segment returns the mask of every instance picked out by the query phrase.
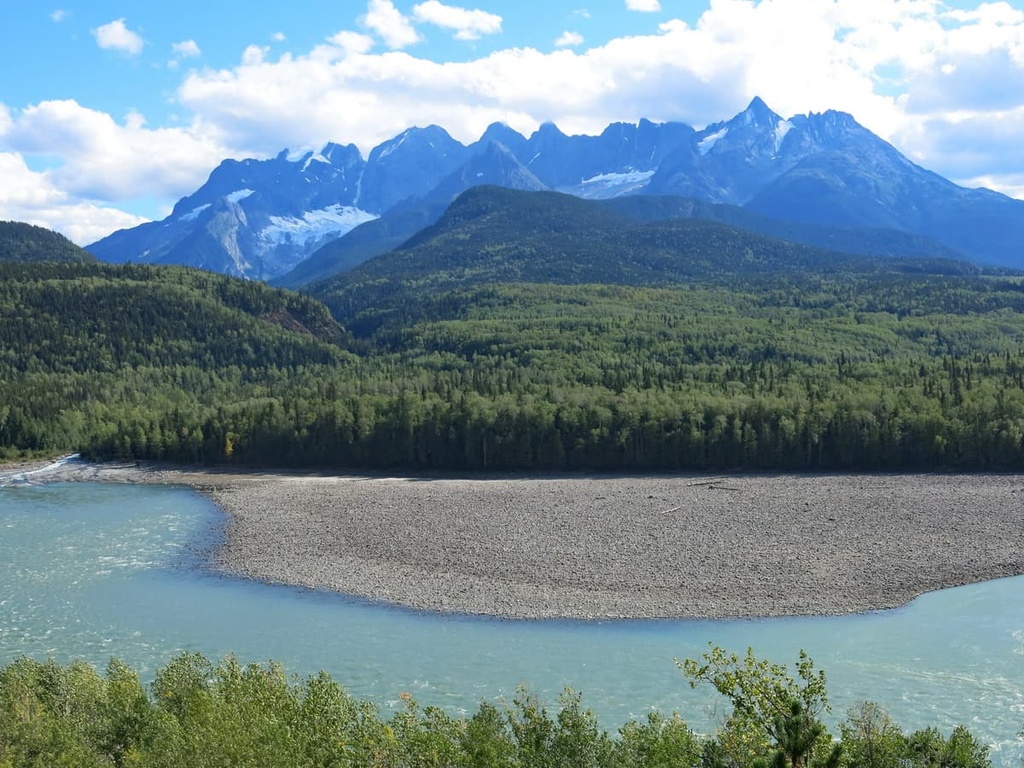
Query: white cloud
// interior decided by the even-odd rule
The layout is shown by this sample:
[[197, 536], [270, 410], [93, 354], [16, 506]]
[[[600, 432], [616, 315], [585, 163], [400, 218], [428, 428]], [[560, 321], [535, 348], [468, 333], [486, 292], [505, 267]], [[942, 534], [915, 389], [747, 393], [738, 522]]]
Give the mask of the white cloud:
[[0, 220], [22, 221], [56, 230], [80, 245], [85, 245], [100, 239], [116, 229], [132, 227], [145, 222], [144, 218], [110, 207], [74, 198], [54, 184], [45, 173], [32, 172], [20, 154], [0, 152]]
[[131, 55], [138, 55], [144, 47], [144, 41], [138, 34], [128, 29], [123, 17], [92, 30], [98, 45], [104, 49], [118, 50]]
[[279, 31], [272, 34], [270, 39], [275, 42], [284, 42], [287, 38], [284, 33]]
[[[369, 34], [342, 30], [311, 50], [272, 56], [268, 47], [250, 46], [234, 68], [188, 72], [175, 95], [186, 125], [179, 128], [150, 128], [140, 114], [117, 119], [70, 102], [45, 102], [14, 112], [0, 104], [0, 152], [7, 155], [0, 179], [10, 211], [12, 195], [22, 194], [18, 218], [27, 219], [37, 193], [40, 210], [69, 211], [67, 221], [95, 222], [125, 214], [111, 211], [138, 196], [171, 201], [196, 189], [223, 157], [271, 157], [284, 147], [320, 148], [326, 141], [353, 142], [364, 152], [412, 125], [441, 124], [463, 143], [477, 139], [490, 122], [501, 121], [526, 134], [550, 119], [568, 133], [597, 133], [612, 121], [679, 120], [699, 127], [732, 116], [758, 94], [782, 116], [834, 109], [846, 111], [922, 165], [958, 181], [1024, 195], [1024, 16], [1003, 3], [986, 3], [968, 11], [953, 11], [933, 0], [714, 0], [694, 24], [670, 18], [653, 34], [616, 38], [603, 45], [573, 51], [574, 39], [564, 35], [557, 51], [511, 48], [466, 61], [437, 62], [396, 50], [419, 39], [409, 20], [386, 0], [375, 0], [362, 21]], [[39, 157], [51, 171], [34, 175], [20, 166]], [[382, 40], [393, 50], [374, 50], [374, 38]]]
[[958, 179], [956, 183], [969, 188], [987, 188], [1018, 199], [1024, 199], [1024, 173], [1014, 173], [1016, 174], [988, 175]]
[[249, 45], [244, 50], [242, 56], [242, 65], [248, 67], [254, 67], [262, 64], [265, 56], [269, 52], [269, 48], [266, 46]]
[[230, 154], [213, 127], [200, 121], [187, 128], [147, 128], [143, 115], [132, 111], [121, 124], [105, 113], [85, 108], [73, 100], [41, 102], [0, 120], [0, 152], [60, 159], [46, 174], [46, 179], [71, 197], [107, 203], [122, 204], [139, 197], [176, 198], [194, 190], [217, 163]]
[[[783, 116], [830, 109], [845, 110], [928, 168], [966, 179], [984, 172], [1013, 173], [1001, 160], [1018, 154], [1009, 137], [987, 135], [980, 127], [989, 113], [1024, 104], [1024, 21], [1003, 3], [988, 3], [968, 14], [951, 13], [934, 0], [714, 0], [693, 26], [677, 19], [662, 23], [657, 34], [621, 38], [575, 53], [568, 44], [547, 54], [528, 48], [505, 49], [471, 61], [439, 63], [396, 51], [374, 54], [368, 37], [343, 31], [305, 55], [284, 55], [278, 61], [250, 58], [233, 70], [190, 73], [178, 91], [181, 104], [222, 129], [230, 146], [257, 147], [266, 154], [281, 146], [314, 146], [326, 140], [354, 142], [364, 150], [412, 125], [441, 124], [462, 141], [473, 141], [490, 121], [501, 120], [526, 133], [548, 119], [570, 132], [597, 132], [615, 120], [679, 120], [699, 126], [732, 116], [757, 94]], [[970, 105], [973, 154], [982, 169], [968, 174], [967, 165], [923, 139], [926, 120], [950, 127], [958, 119], [952, 101]], [[395, 29], [407, 30], [387, 44], [395, 48], [411, 42], [415, 33], [391, 2], [370, 2], [364, 24], [378, 36]]]
[[555, 40], [555, 46], [560, 48], [563, 47], [575, 47], [581, 45], [584, 41], [583, 36], [577, 32], [573, 31], [565, 31]]
[[659, 0], [625, 0], [625, 3], [628, 10], [642, 12], [660, 12], [662, 9]]
[[976, 9], [969, 10], [965, 9], [951, 9], [945, 13], [945, 17], [962, 22], [979, 22], [998, 25], [1018, 25], [1024, 22], [1024, 11], [1013, 8], [1008, 2], [985, 2]]
[[173, 51], [179, 58], [197, 57], [201, 56], [201, 50], [197, 43], [191, 39], [175, 43], [171, 46]]
[[373, 39], [369, 36], [350, 31], [341, 31], [329, 38], [328, 42], [340, 49], [345, 55], [354, 54], [365, 54], [372, 50], [374, 43]]
[[396, 8], [391, 0], [369, 0], [366, 14], [361, 17], [361, 23], [380, 37], [390, 49], [400, 49], [416, 43], [421, 39], [409, 20]]
[[413, 7], [413, 16], [418, 21], [432, 24], [455, 31], [455, 38], [461, 40], [475, 40], [484, 35], [499, 33], [502, 27], [502, 17], [482, 10], [471, 10], [459, 7], [445, 5], [437, 0], [427, 0]]
[[49, 15], [50, 19], [55, 23], [60, 23], [67, 18], [67, 11], [60, 9], [52, 11]]

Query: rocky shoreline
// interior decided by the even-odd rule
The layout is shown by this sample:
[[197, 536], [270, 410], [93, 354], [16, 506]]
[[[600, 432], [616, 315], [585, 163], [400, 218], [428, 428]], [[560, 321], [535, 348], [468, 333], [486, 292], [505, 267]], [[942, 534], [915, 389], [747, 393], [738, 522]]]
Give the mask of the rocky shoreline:
[[216, 471], [180, 467], [70, 463], [34, 477], [32, 482], [83, 481], [185, 484], [210, 495], [227, 513], [224, 543], [212, 556], [215, 570], [257, 580], [331, 590], [419, 609], [520, 618], [719, 618], [851, 613], [896, 607], [924, 592], [955, 585], [1024, 573], [1024, 474], [877, 474], [693, 476], [383, 477]]

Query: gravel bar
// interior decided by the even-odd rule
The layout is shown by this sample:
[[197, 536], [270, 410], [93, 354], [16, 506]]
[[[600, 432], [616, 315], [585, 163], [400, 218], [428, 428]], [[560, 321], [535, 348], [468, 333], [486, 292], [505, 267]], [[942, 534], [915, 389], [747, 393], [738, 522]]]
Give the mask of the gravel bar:
[[925, 591], [1024, 573], [1024, 474], [881, 474], [674, 476], [506, 476], [478, 478], [291, 475], [280, 473], [222, 473], [176, 468], [84, 464], [59, 470], [52, 479], [188, 484], [206, 493], [227, 512], [224, 543], [214, 554], [214, 569], [266, 582], [324, 589], [423, 610], [524, 618], [722, 618], [854, 613], [900, 606]]

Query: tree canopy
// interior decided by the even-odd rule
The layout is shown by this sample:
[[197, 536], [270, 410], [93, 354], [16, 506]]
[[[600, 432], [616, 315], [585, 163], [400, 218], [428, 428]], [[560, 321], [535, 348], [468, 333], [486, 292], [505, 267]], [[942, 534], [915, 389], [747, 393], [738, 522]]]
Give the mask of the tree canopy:
[[[372, 703], [355, 699], [325, 672], [300, 679], [288, 675], [280, 663], [246, 664], [231, 656], [216, 663], [197, 653], [182, 653], [157, 671], [152, 684], [143, 686], [136, 671], [115, 658], [102, 673], [79, 661], [67, 665], [23, 658], [0, 668], [0, 765], [4, 768], [208, 768], [212, 766], [258, 766], [262, 768], [397, 767], [456, 768], [704, 768], [711, 766], [742, 768], [777, 764], [780, 754], [790, 766], [813, 764], [849, 768], [989, 768], [988, 749], [961, 726], [946, 736], [929, 727], [905, 734], [876, 704], [855, 707], [834, 738], [800, 703], [805, 692], [813, 704], [826, 696], [814, 674], [800, 690], [779, 666], [748, 657], [744, 662], [713, 649], [704, 660], [714, 668], [696, 672], [734, 677], [723, 692], [753, 718], [746, 725], [765, 730], [740, 745], [733, 719], [713, 735], [699, 736], [678, 716], [653, 711], [609, 733], [575, 691], [566, 690], [552, 709], [523, 688], [510, 701], [483, 701], [474, 714], [456, 717], [435, 706], [422, 707], [406, 693], [398, 710], [384, 714]], [[796, 696], [780, 716], [769, 701], [777, 693]]]

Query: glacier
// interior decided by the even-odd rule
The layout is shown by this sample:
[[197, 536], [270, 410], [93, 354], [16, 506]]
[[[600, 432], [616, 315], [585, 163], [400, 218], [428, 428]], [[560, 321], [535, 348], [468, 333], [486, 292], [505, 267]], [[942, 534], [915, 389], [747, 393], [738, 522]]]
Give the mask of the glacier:
[[304, 212], [302, 217], [270, 216], [270, 224], [259, 232], [259, 240], [269, 248], [284, 244], [302, 245], [323, 240], [331, 236], [341, 236], [362, 223], [376, 219], [377, 216], [356, 207], [337, 204], [325, 208]]

